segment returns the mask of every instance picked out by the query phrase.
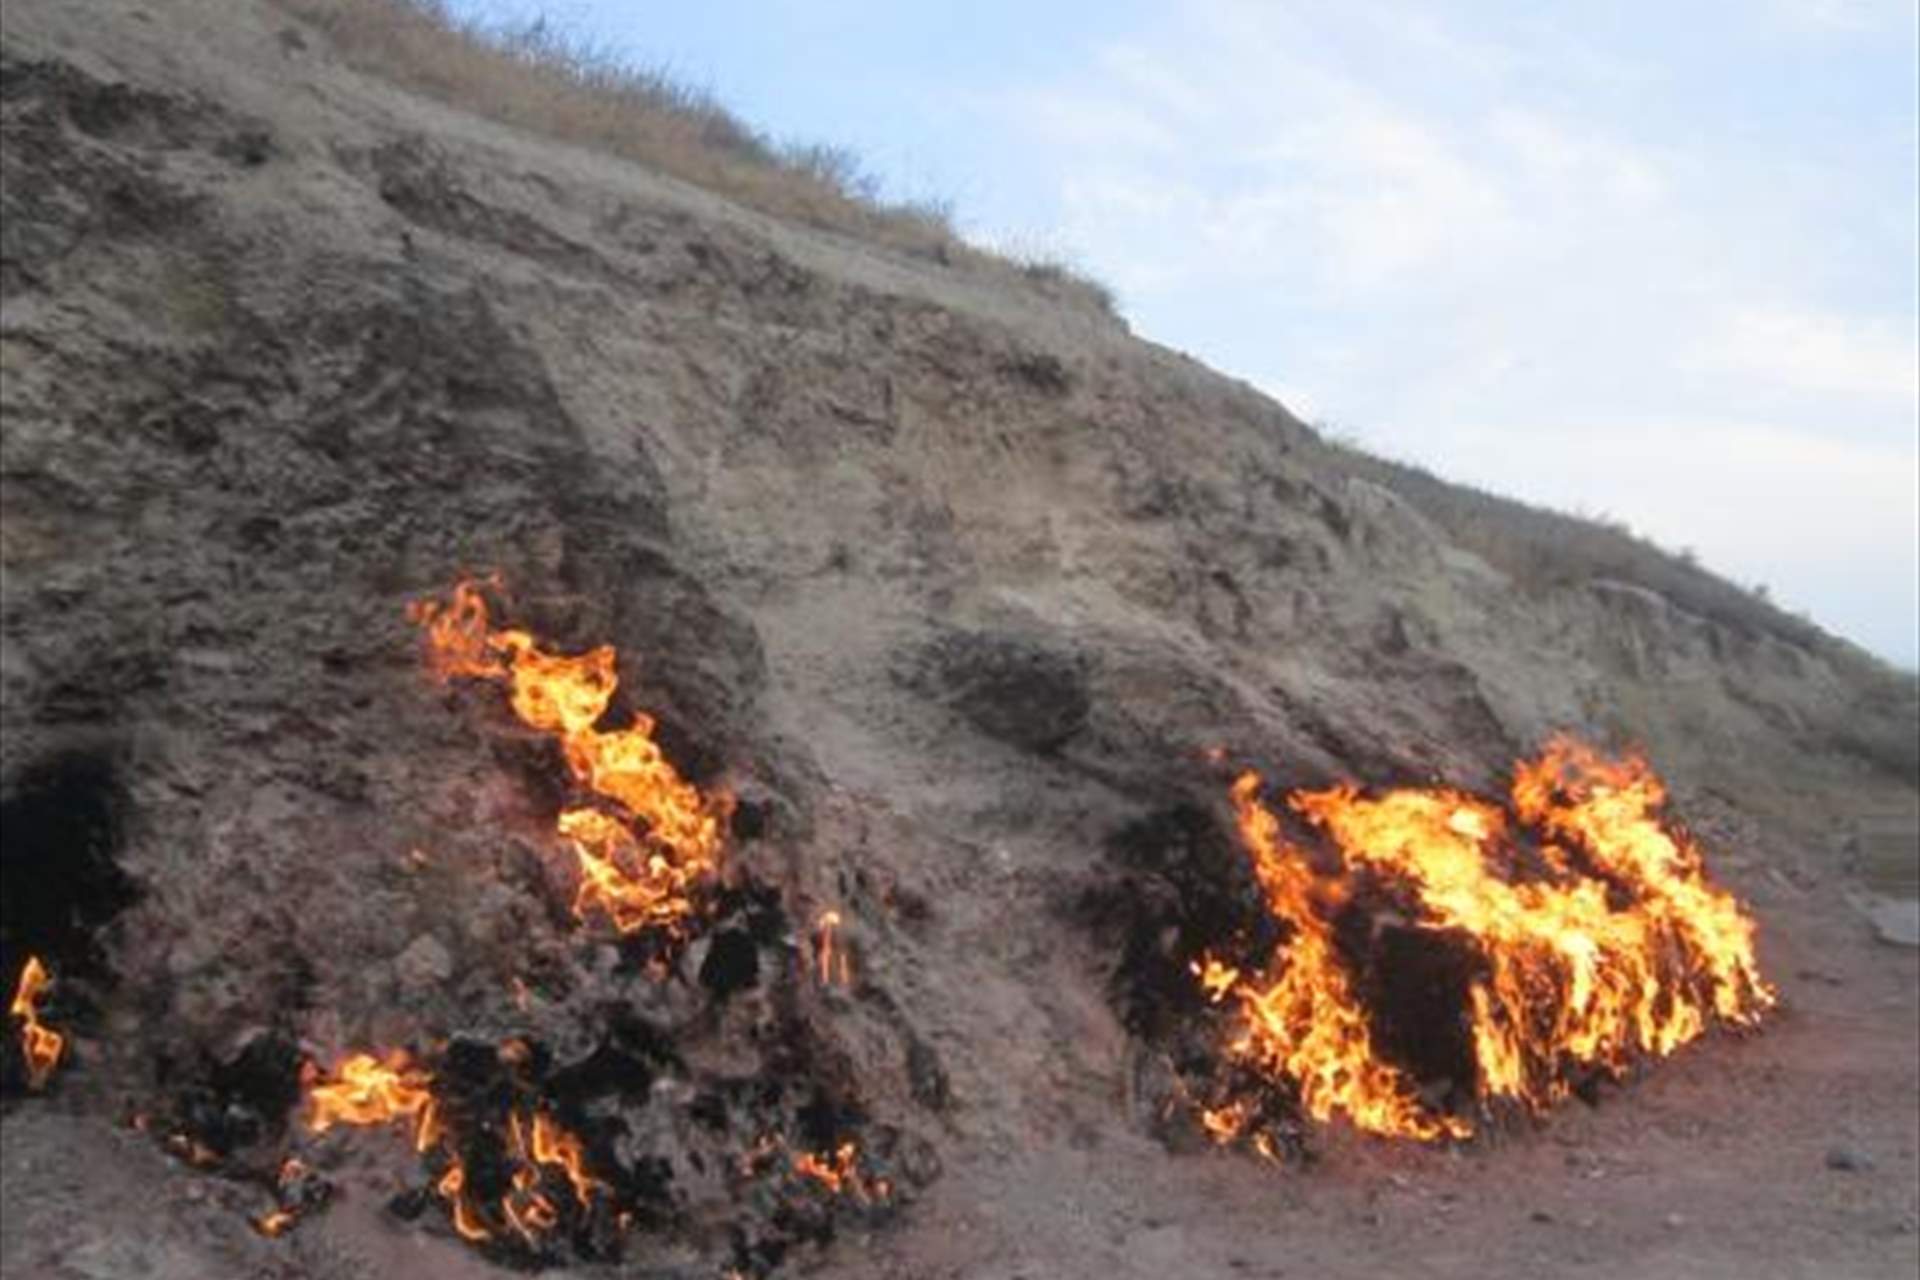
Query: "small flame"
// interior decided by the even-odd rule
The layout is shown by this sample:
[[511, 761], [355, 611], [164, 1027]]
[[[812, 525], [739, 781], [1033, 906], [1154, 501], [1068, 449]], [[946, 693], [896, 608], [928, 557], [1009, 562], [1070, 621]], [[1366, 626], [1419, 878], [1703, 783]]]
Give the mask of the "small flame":
[[40, 1022], [38, 1002], [51, 983], [51, 975], [37, 956], [28, 956], [10, 1006], [10, 1013], [21, 1020], [20, 1040], [29, 1089], [36, 1091], [43, 1089], [60, 1061], [66, 1038]]
[[168, 1135], [165, 1145], [167, 1149], [192, 1166], [199, 1168], [210, 1168], [219, 1164], [221, 1159], [218, 1153], [187, 1133], [178, 1132]]
[[[434, 1192], [447, 1202], [451, 1225], [464, 1238], [478, 1243], [496, 1235], [469, 1192], [467, 1172], [449, 1132], [440, 1103], [432, 1093], [433, 1076], [401, 1048], [381, 1054], [355, 1053], [342, 1060], [332, 1072], [323, 1073], [309, 1063], [305, 1073], [308, 1095], [308, 1129], [319, 1134], [336, 1124], [369, 1126], [410, 1120], [415, 1149], [424, 1156], [437, 1149], [445, 1162], [433, 1183]], [[560, 1209], [542, 1188], [545, 1168], [564, 1178], [582, 1209], [591, 1208], [593, 1197], [608, 1187], [590, 1171], [585, 1144], [544, 1109], [507, 1111], [507, 1143], [516, 1163], [507, 1193], [499, 1200], [499, 1217], [529, 1244], [561, 1223]], [[511, 1036], [496, 1049], [501, 1062], [518, 1068], [528, 1062], [532, 1052], [525, 1040]], [[305, 1172], [297, 1160], [289, 1160], [281, 1169], [282, 1186]]]
[[[1644, 760], [1609, 760], [1564, 737], [1516, 768], [1511, 795], [1512, 819], [1542, 835], [1546, 877], [1521, 878], [1512, 865], [1507, 811], [1445, 788], [1394, 790], [1370, 799], [1349, 784], [1290, 796], [1289, 807], [1328, 834], [1349, 867], [1365, 869], [1413, 912], [1412, 927], [1464, 936], [1483, 963], [1466, 994], [1480, 1099], [1510, 1098], [1537, 1112], [1566, 1096], [1570, 1067], [1622, 1072], [1637, 1055], [1662, 1057], [1702, 1034], [1713, 1020], [1751, 1026], [1777, 999], [1754, 962], [1754, 922], [1735, 898], [1708, 882], [1699, 848], [1658, 816], [1666, 791]], [[1318, 875], [1258, 798], [1259, 778], [1248, 772], [1231, 789], [1239, 828], [1270, 912], [1289, 927], [1288, 940], [1266, 973], [1247, 976], [1209, 957], [1193, 969], [1210, 1001], [1237, 995], [1240, 1029], [1229, 1055], [1294, 1083], [1307, 1115], [1324, 1122], [1339, 1112], [1365, 1131], [1421, 1139], [1469, 1136], [1469, 1121], [1425, 1106], [1405, 1072], [1382, 1057], [1332, 936], [1335, 911], [1351, 894], [1351, 881]], [[1202, 1112], [1201, 1124], [1222, 1141], [1241, 1136], [1252, 1112], [1227, 1105]]]
[[792, 1158], [792, 1168], [796, 1174], [816, 1181], [834, 1195], [849, 1194], [864, 1204], [882, 1201], [892, 1196], [892, 1185], [885, 1177], [867, 1176], [860, 1167], [857, 1144], [851, 1141], [842, 1142], [830, 1155], [804, 1151]]
[[298, 1220], [298, 1215], [287, 1209], [277, 1207], [252, 1218], [250, 1223], [258, 1233], [269, 1238], [276, 1238], [291, 1229]]
[[1219, 1142], [1229, 1141], [1243, 1131], [1254, 1109], [1250, 1102], [1241, 1100], [1216, 1108], [1202, 1108], [1199, 1113], [1202, 1127]]
[[1208, 955], [1190, 966], [1211, 1003], [1219, 1003], [1230, 993], [1240, 977], [1240, 970]]
[[251, 1225], [262, 1236], [276, 1238], [288, 1232], [301, 1221], [303, 1206], [295, 1186], [311, 1172], [304, 1162], [296, 1157], [288, 1156], [281, 1163], [275, 1181], [277, 1203], [274, 1207], [250, 1219]]
[[820, 985], [847, 987], [852, 985], [851, 958], [844, 946], [836, 946], [835, 933], [842, 920], [839, 911], [830, 909], [821, 914], [817, 921], [815, 933], [816, 971]]
[[579, 1138], [562, 1127], [544, 1110], [534, 1110], [530, 1122], [523, 1122], [517, 1112], [509, 1116], [509, 1136], [514, 1153], [523, 1164], [519, 1174], [527, 1175], [530, 1185], [538, 1182], [538, 1165], [558, 1168], [570, 1183], [576, 1199], [583, 1209], [590, 1207], [593, 1193], [605, 1185], [587, 1171], [585, 1145]]
[[470, 677], [507, 683], [512, 707], [524, 724], [558, 738], [574, 779], [595, 801], [562, 812], [557, 829], [575, 851], [581, 880], [573, 909], [581, 919], [597, 908], [623, 933], [651, 926], [677, 930], [692, 913], [691, 891], [717, 874], [730, 796], [703, 793], [679, 774], [654, 739], [655, 721], [637, 712], [626, 729], [597, 729], [618, 685], [615, 649], [604, 645], [574, 657], [548, 651], [526, 630], [492, 628], [481, 586], [500, 586], [497, 576], [484, 583], [465, 580], [454, 587], [449, 601], [422, 600], [409, 607], [409, 617], [425, 629], [428, 663], [438, 678]]
[[483, 1242], [490, 1239], [492, 1234], [480, 1220], [464, 1194], [465, 1182], [465, 1169], [457, 1156], [450, 1156], [450, 1162], [445, 1172], [435, 1185], [436, 1190], [449, 1204], [450, 1219], [457, 1233], [470, 1242]]
[[414, 1121], [417, 1147], [422, 1150], [432, 1145], [439, 1128], [433, 1098], [430, 1092], [431, 1074], [415, 1065], [405, 1049], [389, 1050], [383, 1059], [367, 1053], [354, 1053], [336, 1065], [331, 1079], [309, 1085], [307, 1125], [313, 1133], [325, 1133], [335, 1125], [370, 1126], [401, 1120]]

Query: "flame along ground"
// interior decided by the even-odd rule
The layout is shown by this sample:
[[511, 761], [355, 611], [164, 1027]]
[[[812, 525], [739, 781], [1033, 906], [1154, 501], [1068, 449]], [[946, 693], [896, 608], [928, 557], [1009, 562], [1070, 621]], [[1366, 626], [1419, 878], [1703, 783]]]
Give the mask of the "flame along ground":
[[[506, 1113], [507, 1153], [513, 1164], [509, 1187], [494, 1206], [482, 1205], [470, 1191], [456, 1139], [432, 1090], [433, 1074], [398, 1048], [380, 1056], [361, 1052], [345, 1057], [326, 1074], [308, 1065], [305, 1128], [320, 1135], [337, 1126], [381, 1126], [403, 1123], [409, 1126], [414, 1149], [439, 1165], [433, 1189], [447, 1203], [449, 1218], [458, 1234], [471, 1242], [485, 1242], [509, 1229], [531, 1246], [561, 1222], [556, 1183], [563, 1184], [584, 1211], [607, 1186], [588, 1171], [584, 1144], [539, 1106], [515, 1107]], [[292, 1222], [284, 1206], [255, 1221], [264, 1234], [277, 1234]], [[511, 1064], [524, 1059], [525, 1044], [511, 1038], [499, 1046], [501, 1061]]]
[[525, 630], [492, 628], [480, 582], [461, 581], [445, 602], [430, 598], [411, 605], [409, 616], [425, 630], [428, 660], [438, 678], [470, 677], [506, 683], [513, 709], [525, 725], [557, 737], [574, 780], [593, 801], [562, 810], [556, 827], [576, 853], [580, 881], [573, 908], [583, 920], [598, 909], [624, 934], [652, 926], [672, 933], [683, 929], [693, 914], [692, 892], [716, 876], [731, 798], [721, 793], [704, 793], [681, 776], [654, 740], [655, 722], [637, 711], [625, 729], [597, 728], [618, 686], [615, 650], [606, 644], [571, 658], [547, 649]]
[[[1755, 964], [1753, 920], [1738, 902], [1708, 879], [1701, 851], [1687, 834], [1661, 817], [1666, 791], [1644, 759], [1608, 759], [1571, 739], [1561, 738], [1516, 767], [1507, 808], [1449, 789], [1399, 789], [1368, 797], [1351, 784], [1290, 795], [1286, 807], [1325, 834], [1340, 859], [1338, 874], [1323, 875], [1259, 798], [1259, 777], [1244, 773], [1231, 788], [1237, 825], [1268, 912], [1285, 927], [1287, 941], [1255, 972], [1209, 956], [1193, 968], [1206, 998], [1237, 1010], [1227, 1057], [1270, 1081], [1286, 1080], [1306, 1115], [1322, 1123], [1340, 1115], [1365, 1132], [1427, 1140], [1471, 1136], [1476, 1121], [1427, 1103], [1407, 1070], [1380, 1052], [1373, 1014], [1359, 996], [1338, 936], [1340, 911], [1361, 891], [1382, 896], [1410, 926], [1460, 940], [1475, 960], [1465, 1008], [1480, 1112], [1502, 1099], [1539, 1113], [1567, 1095], [1577, 1069], [1617, 1076], [1638, 1060], [1665, 1057], [1718, 1023], [1751, 1027], [1777, 999]], [[1242, 1093], [1201, 1109], [1201, 1124], [1220, 1142], [1243, 1139], [1272, 1156], [1272, 1140], [1255, 1124], [1262, 1103]]]
[[[432, 1184], [456, 1233], [470, 1242], [484, 1243], [512, 1235], [537, 1252], [543, 1237], [563, 1224], [565, 1196], [584, 1214], [615, 1194], [612, 1186], [592, 1171], [585, 1144], [537, 1103], [515, 1105], [506, 1112], [503, 1147], [512, 1170], [503, 1193], [494, 1203], [477, 1196], [459, 1152], [462, 1136], [454, 1131], [434, 1090], [434, 1075], [407, 1051], [396, 1048], [381, 1055], [354, 1052], [324, 1072], [309, 1063], [303, 1075], [306, 1097], [302, 1127], [316, 1136], [338, 1127], [405, 1127], [413, 1147], [435, 1169]], [[782, 1169], [790, 1179], [812, 1184], [825, 1196], [847, 1198], [861, 1205], [884, 1205], [895, 1195], [892, 1182], [865, 1169], [857, 1142], [843, 1141], [828, 1152], [790, 1151], [780, 1134], [765, 1134], [740, 1160], [740, 1175], [757, 1179]], [[268, 1236], [279, 1236], [297, 1222], [299, 1210], [284, 1202], [253, 1219], [256, 1229]], [[497, 1047], [500, 1060], [511, 1067], [526, 1061], [525, 1043], [509, 1038]], [[306, 1173], [301, 1162], [290, 1157], [283, 1165], [279, 1184], [285, 1187]], [[632, 1216], [609, 1203], [623, 1231]]]
[[38, 1006], [40, 1000], [52, 981], [51, 974], [36, 956], [29, 956], [24, 965], [8, 1012], [20, 1021], [20, 1043], [29, 1089], [36, 1091], [43, 1089], [58, 1065], [64, 1050], [65, 1038], [41, 1022]]
[[[492, 629], [479, 583], [461, 582], [446, 602], [418, 601], [408, 612], [426, 630], [429, 664], [439, 678], [470, 677], [504, 681], [521, 721], [558, 739], [573, 777], [594, 802], [563, 810], [556, 825], [577, 853], [581, 877], [574, 906], [583, 922], [597, 908], [623, 933], [649, 928], [682, 937], [694, 924], [694, 890], [716, 874], [729, 798], [704, 794], [680, 776], [653, 741], [653, 721], [639, 714], [625, 730], [597, 729], [617, 686], [614, 649], [605, 645], [574, 658], [546, 651], [525, 631]], [[430, 1171], [430, 1184], [457, 1235], [473, 1243], [521, 1244], [537, 1257], [545, 1237], [599, 1212], [624, 1232], [635, 1222], [615, 1186], [592, 1171], [586, 1144], [553, 1116], [533, 1079], [520, 1074], [532, 1055], [527, 1042], [510, 1037], [496, 1047], [497, 1064], [516, 1082], [510, 1102], [456, 1119], [427, 1064], [404, 1049], [349, 1054], [324, 1071], [310, 1061], [303, 1065], [304, 1130], [318, 1137], [338, 1127], [402, 1127]], [[787, 1177], [866, 1206], [885, 1202], [893, 1195], [892, 1183], [863, 1169], [858, 1144], [845, 1140], [826, 1153], [802, 1152], [785, 1160]], [[275, 1206], [252, 1220], [261, 1235], [279, 1236], [296, 1224], [303, 1211], [306, 1165], [291, 1156], [282, 1166]], [[820, 982], [851, 981], [846, 953], [833, 954], [831, 914], [822, 924]], [[770, 1154], [787, 1152], [778, 1134], [762, 1138], [742, 1162], [742, 1176], [766, 1176]], [[478, 1149], [489, 1172], [477, 1176], [461, 1154]]]

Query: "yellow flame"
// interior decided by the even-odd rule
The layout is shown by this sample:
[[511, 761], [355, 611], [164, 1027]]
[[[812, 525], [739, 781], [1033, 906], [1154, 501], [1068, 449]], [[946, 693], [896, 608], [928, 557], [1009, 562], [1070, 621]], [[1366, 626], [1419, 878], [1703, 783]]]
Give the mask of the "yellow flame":
[[851, 959], [845, 947], [836, 945], [836, 931], [843, 919], [837, 910], [828, 909], [821, 914], [816, 925], [816, 974], [821, 985], [847, 987], [852, 985]]
[[329, 1078], [321, 1075], [309, 1082], [307, 1127], [314, 1133], [324, 1133], [335, 1125], [370, 1126], [407, 1118], [415, 1122], [417, 1147], [424, 1151], [438, 1136], [438, 1122], [430, 1088], [431, 1074], [416, 1066], [405, 1049], [390, 1050], [383, 1059], [367, 1053], [355, 1053], [339, 1062]]
[[[1365, 869], [1417, 907], [1412, 926], [1464, 935], [1484, 964], [1468, 991], [1468, 1019], [1481, 1099], [1510, 1098], [1538, 1111], [1566, 1095], [1569, 1066], [1623, 1070], [1636, 1055], [1663, 1056], [1702, 1034], [1714, 1018], [1736, 1026], [1754, 1023], [1777, 998], [1756, 967], [1753, 921], [1734, 898], [1708, 881], [1698, 847], [1659, 819], [1666, 792], [1644, 760], [1611, 760], [1562, 737], [1516, 769], [1510, 804], [1514, 819], [1544, 837], [1545, 878], [1521, 878], [1513, 867], [1508, 813], [1493, 805], [1445, 788], [1402, 789], [1367, 798], [1350, 784], [1291, 796], [1289, 807], [1328, 834], [1348, 869]], [[1241, 1029], [1229, 1053], [1296, 1083], [1305, 1112], [1321, 1122], [1341, 1113], [1364, 1131], [1425, 1139], [1468, 1136], [1470, 1122], [1423, 1106], [1402, 1070], [1379, 1057], [1369, 1023], [1333, 944], [1331, 921], [1349, 881], [1318, 875], [1257, 798], [1258, 778], [1249, 772], [1232, 791], [1241, 834], [1270, 910], [1290, 931], [1268, 973], [1246, 978], [1210, 958], [1194, 972], [1211, 1000], [1238, 995]], [[1203, 1126], [1225, 1140], [1239, 1135], [1246, 1117], [1219, 1109], [1202, 1115]]]
[[37, 956], [28, 956], [10, 1005], [10, 1013], [21, 1020], [20, 1037], [29, 1090], [42, 1090], [60, 1061], [65, 1045], [64, 1037], [41, 1022], [37, 1004], [51, 982], [51, 975]]
[[691, 889], [716, 876], [731, 798], [723, 793], [705, 794], [681, 776], [654, 740], [654, 720], [639, 712], [625, 729], [597, 729], [618, 686], [615, 649], [604, 645], [576, 657], [549, 652], [523, 629], [492, 629], [481, 585], [499, 586], [496, 577], [484, 584], [465, 580], [454, 587], [449, 601], [421, 600], [410, 607], [409, 616], [425, 629], [429, 665], [439, 678], [469, 677], [506, 682], [513, 710], [526, 725], [558, 738], [573, 778], [601, 804], [571, 807], [560, 815], [557, 829], [575, 851], [580, 878], [574, 911], [584, 920], [596, 907], [623, 933], [649, 926], [676, 929], [692, 914]]

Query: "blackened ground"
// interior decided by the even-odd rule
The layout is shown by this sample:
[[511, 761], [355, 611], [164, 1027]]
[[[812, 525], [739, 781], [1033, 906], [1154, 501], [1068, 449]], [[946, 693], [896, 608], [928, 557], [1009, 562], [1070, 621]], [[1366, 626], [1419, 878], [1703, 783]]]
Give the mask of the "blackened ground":
[[1105, 846], [1114, 871], [1085, 890], [1066, 913], [1091, 929], [1114, 956], [1109, 992], [1127, 1029], [1150, 1043], [1173, 1038], [1180, 1024], [1204, 1013], [1207, 1002], [1193, 971], [1208, 956], [1246, 967], [1262, 967], [1281, 938], [1281, 929], [1265, 906], [1248, 862], [1219, 816], [1196, 802], [1157, 810], [1115, 832]]
[[[138, 899], [138, 889], [117, 863], [124, 827], [126, 798], [111, 752], [73, 751], [22, 768], [0, 807], [0, 978], [10, 1000], [29, 958], [36, 956], [56, 981], [51, 993], [43, 999], [39, 1010], [51, 1026], [91, 1025], [99, 1011], [94, 997], [113, 981], [101, 934], [115, 916]], [[12, 1094], [25, 1086], [26, 1074], [10, 1019], [0, 1060], [0, 1090]]]

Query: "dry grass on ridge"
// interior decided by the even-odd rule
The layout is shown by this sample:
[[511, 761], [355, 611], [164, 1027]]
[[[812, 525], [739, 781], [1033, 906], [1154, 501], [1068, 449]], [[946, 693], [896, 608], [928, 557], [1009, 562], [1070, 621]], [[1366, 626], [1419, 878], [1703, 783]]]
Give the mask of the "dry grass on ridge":
[[948, 208], [938, 203], [886, 203], [851, 152], [835, 147], [781, 145], [744, 123], [706, 93], [542, 24], [497, 30], [461, 20], [440, 0], [273, 0], [278, 6], [311, 24], [355, 67], [486, 118], [632, 161], [769, 214], [846, 234], [935, 262], [1006, 268], [1044, 293], [1112, 314], [1116, 308], [1110, 290], [1055, 260], [996, 257], [965, 243], [953, 229]]

